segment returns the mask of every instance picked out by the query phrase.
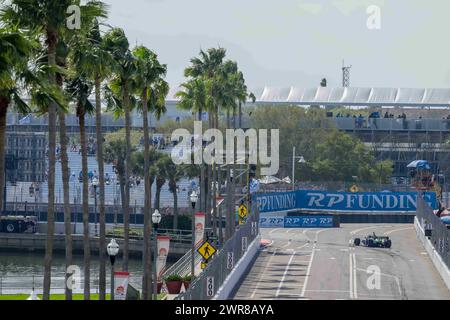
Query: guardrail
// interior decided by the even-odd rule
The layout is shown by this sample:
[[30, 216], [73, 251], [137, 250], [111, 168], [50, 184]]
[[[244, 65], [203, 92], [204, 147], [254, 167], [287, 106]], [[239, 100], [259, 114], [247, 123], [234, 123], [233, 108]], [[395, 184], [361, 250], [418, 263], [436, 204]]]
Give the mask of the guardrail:
[[237, 227], [236, 231], [232, 237], [226, 241], [223, 247], [219, 250], [199, 276], [195, 278], [187, 290], [176, 297], [175, 300], [212, 300], [218, 291], [241, 258], [246, 254], [248, 247], [259, 234], [257, 205], [253, 202], [250, 208], [249, 217], [246, 223]]
[[425, 235], [430, 241], [433, 247], [436, 251], [441, 257], [446, 266], [450, 269], [450, 231], [447, 227], [441, 220], [441, 219], [434, 214], [433, 211], [423, 199], [420, 195], [417, 198], [417, 217], [418, 221], [424, 230], [425, 231]]

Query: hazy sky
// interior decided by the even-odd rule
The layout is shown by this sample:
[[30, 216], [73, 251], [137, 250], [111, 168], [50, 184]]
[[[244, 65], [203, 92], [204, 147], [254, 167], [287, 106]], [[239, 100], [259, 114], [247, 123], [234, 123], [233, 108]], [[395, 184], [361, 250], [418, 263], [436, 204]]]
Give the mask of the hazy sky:
[[[327, 77], [330, 86], [340, 86], [342, 59], [351, 66], [351, 86], [397, 87], [450, 87], [450, 0], [220, 0], [103, 0], [109, 4], [109, 24], [124, 28], [131, 44], [144, 44], [156, 52], [162, 62], [168, 64], [167, 79], [171, 85], [177, 85], [183, 81], [183, 70], [189, 63], [190, 58], [197, 55], [200, 50], [219, 45], [227, 49], [227, 57], [236, 60], [243, 71], [249, 87], [254, 88], [265, 86], [302, 86], [313, 87], [318, 85], [322, 77]], [[366, 11], [369, 5], [377, 5], [381, 10], [381, 29], [369, 30], [366, 24], [369, 15]]]

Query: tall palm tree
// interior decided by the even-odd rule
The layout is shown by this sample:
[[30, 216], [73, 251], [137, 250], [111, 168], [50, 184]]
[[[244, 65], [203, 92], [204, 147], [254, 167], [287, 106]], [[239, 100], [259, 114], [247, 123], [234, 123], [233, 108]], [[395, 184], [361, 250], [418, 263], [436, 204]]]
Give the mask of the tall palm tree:
[[[211, 128], [217, 128], [218, 124], [218, 116], [217, 91], [214, 85], [213, 79], [216, 78], [219, 72], [226, 54], [226, 49], [218, 47], [220, 48], [210, 48], [205, 53], [202, 49], [200, 52], [200, 57], [191, 59], [191, 66], [185, 69], [184, 73], [185, 77], [196, 78], [202, 77], [210, 81], [208, 93], [210, 97], [208, 108], [209, 126]], [[209, 211], [210, 205], [213, 209], [213, 213], [212, 220], [214, 233], [216, 234], [217, 222], [216, 193], [216, 187], [217, 173], [216, 166], [215, 164], [210, 167], [207, 167], [207, 186], [205, 192], [207, 217], [209, 217]], [[212, 185], [212, 192], [209, 190]]]
[[144, 141], [144, 166], [147, 170], [144, 170], [144, 185], [145, 190], [144, 195], [145, 200], [144, 205], [144, 239], [143, 262], [144, 273], [142, 290], [143, 298], [146, 301], [151, 295], [151, 264], [150, 260], [151, 254], [151, 231], [152, 229], [150, 215], [151, 217], [151, 191], [148, 168], [150, 167], [150, 154], [148, 110], [153, 111], [152, 106], [164, 106], [165, 102], [165, 95], [155, 95], [155, 86], [164, 80], [160, 79], [165, 76], [167, 70], [166, 65], [161, 65], [158, 60], [156, 54], [143, 46], [138, 46], [132, 51], [136, 59], [136, 72], [134, 80], [134, 86], [140, 98], [139, 106], [142, 111], [143, 119]]
[[135, 70], [135, 59], [129, 49], [129, 43], [123, 30], [118, 28], [113, 28], [104, 35], [104, 46], [107, 51], [111, 53], [116, 63], [113, 72], [114, 78], [110, 81], [110, 86], [113, 91], [120, 92], [121, 102], [125, 119], [126, 160], [125, 163], [125, 192], [124, 215], [124, 237], [123, 260], [123, 270], [128, 272], [129, 252], [129, 215], [130, 187], [129, 179], [130, 177], [130, 169], [131, 143], [130, 139], [131, 123], [131, 119], [130, 115], [132, 105], [131, 101], [132, 85], [132, 80]]
[[100, 32], [98, 20], [96, 18], [91, 21], [91, 27], [87, 30], [86, 34], [81, 34], [74, 42], [73, 59], [78, 69], [83, 71], [89, 79], [94, 82], [95, 100], [96, 130], [97, 150], [96, 150], [99, 173], [99, 224], [100, 228], [99, 241], [99, 259], [100, 263], [99, 270], [99, 300], [105, 300], [106, 294], [106, 256], [105, 195], [105, 181], [103, 151], [102, 115], [101, 106], [101, 84], [111, 73], [111, 66], [114, 62], [110, 53], [106, 51], [103, 45], [103, 40]]
[[22, 113], [26, 113], [29, 109], [28, 105], [20, 98], [20, 79], [26, 69], [28, 61], [32, 52], [32, 45], [30, 41], [19, 32], [0, 29], [0, 142], [2, 146], [0, 150], [0, 211], [3, 207], [3, 201], [7, 201], [3, 197], [3, 191], [5, 187], [5, 158], [6, 118], [7, 110], [13, 100]]
[[[83, 17], [89, 14], [102, 14], [102, 9], [98, 6], [101, 2], [95, 1], [89, 2], [85, 5], [81, 6], [79, 0], [62, 0], [58, 1], [50, 0], [40, 0], [37, 5], [34, 1], [22, 0], [10, 0], [7, 4], [3, 6], [0, 19], [4, 24], [17, 27], [26, 30], [31, 30], [41, 35], [45, 40], [45, 48], [48, 66], [47, 73], [50, 85], [56, 85], [56, 72], [57, 68], [56, 59], [56, 52], [57, 44], [63, 31], [66, 27], [66, 14], [67, 8], [71, 5], [79, 5]], [[54, 215], [55, 168], [56, 158], [55, 154], [56, 144], [56, 126], [57, 104], [54, 100], [48, 107], [49, 149], [48, 172], [48, 204], [47, 227], [47, 235], [44, 265], [43, 299], [47, 301], [50, 297], [51, 277], [51, 270], [53, 254], [53, 243], [55, 226]]]
[[82, 196], [83, 218], [83, 236], [84, 258], [84, 299], [89, 301], [90, 297], [90, 239], [89, 228], [89, 192], [87, 150], [87, 145], [85, 119], [86, 113], [93, 113], [94, 107], [88, 99], [90, 94], [91, 94], [93, 85], [85, 78], [83, 74], [79, 74], [68, 83], [66, 89], [70, 96], [72, 101], [75, 101], [76, 105], [76, 114], [79, 120], [80, 137], [82, 161]]

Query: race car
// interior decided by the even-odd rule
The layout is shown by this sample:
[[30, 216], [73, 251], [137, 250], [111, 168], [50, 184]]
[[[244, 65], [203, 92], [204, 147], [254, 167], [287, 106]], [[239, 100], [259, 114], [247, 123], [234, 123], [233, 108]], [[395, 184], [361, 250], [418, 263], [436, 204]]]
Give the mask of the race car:
[[363, 246], [370, 247], [391, 248], [392, 243], [388, 236], [378, 236], [374, 233], [371, 235], [369, 235], [362, 239], [358, 238], [354, 238], [354, 245], [357, 246], [361, 245]]

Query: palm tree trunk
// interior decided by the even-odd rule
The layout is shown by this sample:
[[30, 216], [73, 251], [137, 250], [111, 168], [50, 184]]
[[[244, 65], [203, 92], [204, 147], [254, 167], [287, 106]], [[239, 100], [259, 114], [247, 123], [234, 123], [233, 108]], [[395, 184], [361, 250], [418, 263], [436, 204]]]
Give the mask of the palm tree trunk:
[[82, 178], [83, 182], [82, 193], [83, 221], [83, 233], [84, 255], [84, 300], [90, 300], [90, 245], [89, 222], [89, 214], [88, 173], [87, 148], [86, 134], [85, 125], [85, 114], [84, 110], [79, 110], [78, 115], [79, 119], [80, 133], [80, 138], [82, 154]]
[[[51, 276], [51, 272], [53, 253], [53, 246], [55, 226], [55, 219], [54, 215], [55, 211], [55, 169], [56, 157], [55, 153], [56, 145], [56, 105], [52, 102], [48, 108], [49, 151], [48, 176], [48, 203], [47, 226], [47, 233], [44, 263], [43, 297], [44, 300], [50, 300]], [[54, 30], [47, 29], [47, 53], [48, 65], [52, 67], [56, 65], [56, 52], [57, 34]], [[49, 73], [49, 79], [50, 83], [55, 83], [55, 74], [51, 70]]]
[[173, 224], [173, 228], [175, 231], [178, 227], [178, 197], [176, 189], [176, 184], [175, 187], [173, 194], [174, 204], [173, 202], [174, 207], [174, 211], [173, 213], [174, 217]]
[[240, 101], [239, 104], [239, 128], [242, 128], [242, 106]]
[[144, 144], [144, 233], [143, 256], [143, 275], [142, 294], [143, 300], [148, 300], [152, 296], [151, 273], [151, 218], [150, 220], [151, 214], [150, 210], [151, 204], [151, 190], [149, 174], [150, 160], [149, 130], [146, 89], [142, 94], [143, 114]]
[[158, 182], [156, 182], [156, 188], [155, 199], [155, 203], [154, 205], [155, 209], [160, 210], [160, 196], [162, 188], [162, 185], [158, 184]]
[[[65, 242], [65, 253], [66, 271], [72, 264], [72, 241], [71, 218], [70, 198], [69, 191], [69, 179], [70, 175], [69, 171], [67, 149], [68, 140], [66, 131], [65, 116], [64, 111], [59, 110], [59, 123], [61, 154], [61, 161], [62, 173], [63, 187], [64, 209]], [[65, 288], [65, 292], [66, 300], [72, 300], [72, 290], [66, 284]], [[66, 272], [66, 283], [69, 278], [71, 276]]]
[[0, 217], [3, 210], [3, 203], [7, 200], [3, 198], [4, 194], [4, 190], [6, 181], [5, 159], [6, 147], [6, 121], [7, 111], [9, 103], [9, 99], [5, 97], [0, 97], [0, 145], [4, 147], [0, 147]]
[[105, 182], [103, 150], [102, 118], [101, 109], [100, 84], [101, 85], [100, 77], [97, 75], [95, 79], [95, 92], [96, 114], [96, 128], [97, 150], [97, 158], [99, 173], [99, 225], [100, 229], [99, 248], [99, 258], [100, 262], [99, 271], [99, 300], [105, 300], [106, 296], [106, 256], [105, 252], [106, 248], [106, 232], [105, 195]]
[[123, 271], [128, 271], [129, 257], [129, 218], [130, 188], [130, 181], [131, 149], [131, 142], [130, 133], [131, 129], [130, 106], [128, 86], [128, 82], [126, 78], [123, 82], [123, 104], [125, 115], [125, 128], [126, 150], [125, 173], [125, 193], [124, 216], [124, 237], [123, 260]]

